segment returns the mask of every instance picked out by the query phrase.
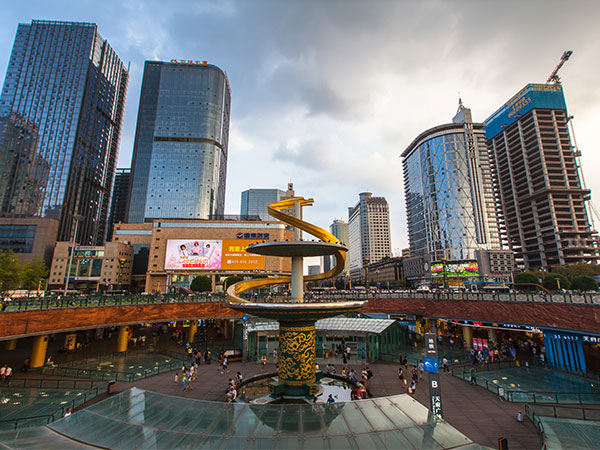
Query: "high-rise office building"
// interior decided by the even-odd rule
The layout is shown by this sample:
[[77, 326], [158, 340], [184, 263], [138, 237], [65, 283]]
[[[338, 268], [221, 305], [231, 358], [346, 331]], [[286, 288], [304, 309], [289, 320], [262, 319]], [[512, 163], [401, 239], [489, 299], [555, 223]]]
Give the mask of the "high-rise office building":
[[273, 218], [269, 215], [267, 207], [271, 203], [281, 200], [285, 195], [285, 191], [277, 189], [249, 189], [241, 193], [241, 201], [240, 216], [259, 216], [263, 220], [273, 220]]
[[459, 100], [459, 108], [453, 122], [428, 129], [415, 138], [402, 154], [408, 230], [411, 257], [422, 257], [422, 262], [439, 262], [443, 260], [476, 260], [476, 250], [502, 248], [492, 168], [482, 123], [473, 123], [470, 109], [464, 107]]
[[142, 223], [146, 219], [168, 218], [173, 219], [203, 219], [216, 218], [224, 213], [231, 91], [226, 74], [219, 68], [206, 62], [170, 60], [172, 62], [145, 61], [133, 154], [131, 191], [128, 213], [128, 223]]
[[[334, 219], [333, 223], [330, 226], [330, 231], [343, 245], [349, 246], [349, 242], [348, 223], [341, 219]], [[350, 275], [350, 261], [349, 254], [346, 254], [346, 258], [345, 267], [342, 275], [346, 277]], [[332, 260], [331, 264], [332, 268], [334, 264]], [[325, 258], [333, 258], [332, 256]]]
[[528, 269], [542, 268], [547, 269], [553, 266], [598, 260], [598, 239], [590, 224], [586, 203], [590, 198], [590, 190], [583, 186], [580, 171], [579, 154], [573, 146], [568, 127], [569, 118], [562, 88], [555, 84], [528, 84], [484, 122], [488, 146], [493, 156], [509, 244], [518, 262]]
[[349, 207], [348, 235], [349, 259], [351, 276], [355, 277], [366, 264], [374, 263], [386, 257], [391, 257], [391, 245], [388, 202], [382, 197], [373, 197], [371, 192], [359, 193], [359, 202], [353, 207]]
[[127, 218], [126, 216], [127, 206], [129, 202], [129, 191], [131, 176], [131, 169], [127, 168], [119, 168], [116, 172], [112, 196], [107, 232], [107, 241], [111, 241], [115, 222], [116, 223], [125, 223]]
[[[101, 244], [105, 235], [110, 197], [118, 151], [128, 80], [128, 72], [112, 48], [99, 34], [95, 24], [85, 23], [42, 21], [33, 20], [30, 24], [19, 24], [9, 62], [0, 100], [0, 114], [4, 134], [0, 141], [2, 157], [7, 164], [0, 166], [0, 179], [5, 179], [0, 196], [10, 200], [3, 202], [1, 214], [7, 217], [36, 216], [59, 219], [57, 240], [72, 240], [76, 220], [78, 221], [76, 240], [83, 245]], [[21, 135], [24, 141], [13, 138]]]

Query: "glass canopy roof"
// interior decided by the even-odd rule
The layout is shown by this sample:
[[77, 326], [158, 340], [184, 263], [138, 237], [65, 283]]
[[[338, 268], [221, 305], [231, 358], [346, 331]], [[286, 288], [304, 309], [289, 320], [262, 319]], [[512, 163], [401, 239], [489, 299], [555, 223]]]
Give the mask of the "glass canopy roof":
[[[315, 326], [317, 331], [332, 331], [354, 333], [369, 333], [380, 334], [396, 321], [389, 319], [348, 318], [346, 317], [334, 317], [332, 318], [322, 319], [317, 321]], [[257, 322], [248, 322], [248, 332], [267, 331], [278, 331], [280, 325], [275, 321], [259, 321]]]
[[430, 417], [426, 408], [408, 395], [401, 395], [328, 405], [304, 405], [292, 404], [260, 405], [212, 402], [175, 397], [133, 388], [120, 394], [102, 401], [45, 427], [0, 433], [0, 443], [10, 448], [29, 447], [38, 445], [44, 448], [69, 448], [85, 444], [109, 448], [248, 448], [367, 449], [371, 448], [386, 449], [412, 448], [431, 449], [455, 448], [466, 449], [483, 449], [444, 421], [436, 421]]

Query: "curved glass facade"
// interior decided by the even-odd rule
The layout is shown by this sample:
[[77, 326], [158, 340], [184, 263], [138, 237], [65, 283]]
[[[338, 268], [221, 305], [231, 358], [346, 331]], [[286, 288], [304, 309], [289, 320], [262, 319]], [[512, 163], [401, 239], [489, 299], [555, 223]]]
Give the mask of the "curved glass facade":
[[208, 219], [212, 215], [222, 215], [224, 211], [225, 187], [228, 145], [230, 98], [229, 86], [226, 75], [215, 65], [191, 64], [187, 61], [170, 63], [147, 61], [145, 66], [132, 166], [133, 170], [131, 194], [128, 217], [129, 223], [141, 223], [146, 218]]
[[411, 256], [428, 256], [433, 261], [445, 258], [453, 260], [476, 259], [475, 251], [479, 249], [501, 248], [489, 159], [482, 126], [478, 124], [458, 123], [434, 128], [425, 132], [403, 155], [406, 204]]

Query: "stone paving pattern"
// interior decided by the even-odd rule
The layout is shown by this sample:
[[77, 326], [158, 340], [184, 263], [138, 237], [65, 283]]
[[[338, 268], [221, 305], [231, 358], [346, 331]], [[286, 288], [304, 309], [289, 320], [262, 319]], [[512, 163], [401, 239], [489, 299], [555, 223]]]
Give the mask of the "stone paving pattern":
[[[441, 383], [444, 417], [448, 422], [475, 442], [493, 448], [498, 448], [498, 437], [507, 437], [510, 449], [539, 449], [542, 445], [541, 439], [532, 423], [526, 419], [521, 424], [515, 420], [518, 411], [524, 411], [524, 405], [503, 402], [494, 394], [480, 387], [472, 385], [448, 374], [441, 374]], [[224, 401], [224, 391], [230, 377], [234, 378], [237, 371], [241, 371], [245, 379], [262, 372], [259, 364], [235, 362], [230, 364], [230, 372], [221, 375], [215, 361], [209, 365], [200, 365], [198, 378], [193, 384], [191, 391], [184, 392], [181, 383], [175, 386], [174, 379], [175, 370], [132, 382], [117, 382], [116, 387], [117, 392], [136, 387], [166, 394], [204, 400]], [[374, 373], [369, 390], [375, 396], [382, 396], [406, 393], [406, 386], [397, 377], [398, 363], [378, 362], [370, 365]], [[89, 347], [72, 354], [59, 354], [56, 349], [64, 343], [64, 338], [49, 343], [49, 352], [56, 362], [96, 355], [114, 350], [116, 346], [116, 335], [112, 340], [92, 341]], [[16, 351], [7, 352], [3, 350], [0, 353], [0, 362], [11, 362], [15, 370], [15, 378], [25, 376], [35, 378], [41, 377], [40, 372], [20, 373], [18, 369], [31, 350], [31, 338], [19, 340]], [[420, 381], [417, 386], [416, 399], [429, 408], [428, 387], [426, 381]], [[182, 348], [164, 334], [159, 341], [159, 347], [181, 352]], [[275, 367], [271, 360], [266, 367], [266, 372], [275, 372]], [[105, 398], [104, 394], [89, 402], [85, 406]], [[349, 368], [360, 369], [360, 364], [350, 364]], [[336, 364], [337, 372], [341, 372], [341, 365]], [[326, 363], [322, 363], [321, 368], [325, 367]]]
[[[499, 400], [497, 396], [480, 387], [474, 386], [448, 374], [441, 374], [442, 400], [445, 420], [477, 443], [494, 448], [498, 448], [498, 437], [504, 437], [508, 439], [510, 449], [540, 449], [542, 442], [533, 424], [526, 419], [521, 423], [516, 421], [517, 412], [523, 409], [523, 405], [509, 403]], [[180, 380], [179, 385], [175, 385], [173, 372], [157, 375], [133, 382], [117, 382], [117, 391], [122, 391], [134, 386], [139, 388], [172, 395], [203, 400], [223, 401], [225, 396], [224, 391], [230, 377], [234, 377], [239, 369], [245, 378], [261, 373], [260, 364], [235, 362], [230, 364], [230, 372], [221, 374], [215, 362], [209, 365], [200, 365], [198, 379], [193, 383], [191, 391], [184, 392]], [[397, 364], [380, 362], [369, 365], [374, 373], [369, 389], [374, 396], [384, 396], [406, 393], [406, 387], [397, 377]], [[422, 380], [417, 385], [416, 399], [424, 405], [429, 407], [428, 389], [427, 380]], [[266, 372], [275, 372], [275, 367], [272, 361], [266, 367]], [[361, 365], [351, 365], [355, 370], [360, 369]], [[341, 365], [336, 369], [341, 372]]]

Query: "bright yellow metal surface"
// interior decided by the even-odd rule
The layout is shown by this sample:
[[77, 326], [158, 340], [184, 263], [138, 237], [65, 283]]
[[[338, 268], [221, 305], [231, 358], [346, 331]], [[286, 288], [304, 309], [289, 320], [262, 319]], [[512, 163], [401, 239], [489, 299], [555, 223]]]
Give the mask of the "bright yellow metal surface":
[[[293, 209], [296, 202], [300, 202], [301, 206], [311, 206], [314, 201], [312, 198], [308, 199], [301, 197], [292, 198], [272, 203], [268, 207], [268, 211], [270, 215], [288, 224], [298, 228], [316, 237], [324, 242], [339, 244], [341, 243], [335, 236], [324, 229], [283, 212], [280, 210], [287, 209]], [[251, 289], [279, 284], [289, 284], [291, 281], [291, 277], [278, 277], [280, 278], [246, 280], [234, 284], [227, 289], [227, 301], [232, 303], [237, 302], [248, 302], [241, 298], [240, 294]], [[326, 272], [318, 274], [304, 276], [304, 281], [316, 281], [334, 277], [344, 270], [346, 254], [346, 250], [333, 250], [332, 253], [336, 260], [336, 266], [332, 269]]]

